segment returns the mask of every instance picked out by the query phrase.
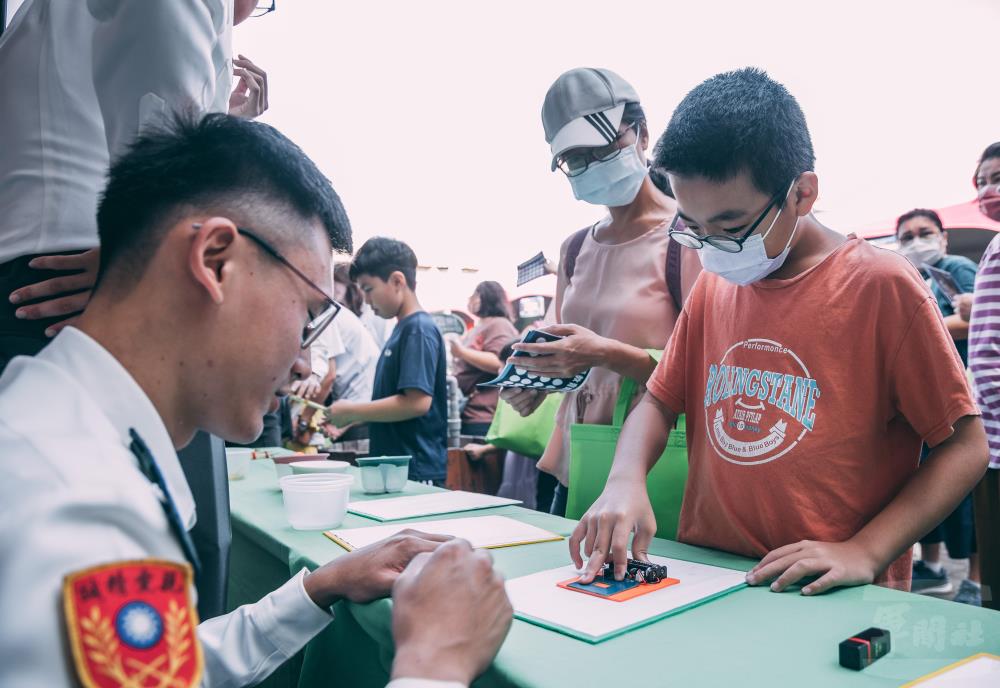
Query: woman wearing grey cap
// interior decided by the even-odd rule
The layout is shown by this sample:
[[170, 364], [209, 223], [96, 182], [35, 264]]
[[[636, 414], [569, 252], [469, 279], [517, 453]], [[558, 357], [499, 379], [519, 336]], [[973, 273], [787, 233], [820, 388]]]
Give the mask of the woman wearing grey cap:
[[[565, 173], [575, 198], [607, 209], [607, 214], [592, 225], [574, 233], [562, 244], [556, 299], [557, 324], [546, 330], [565, 337], [555, 343], [517, 344], [517, 350], [550, 355], [536, 358], [517, 358], [518, 365], [548, 376], [568, 377], [593, 367], [586, 386], [566, 395], [558, 413], [556, 430], [537, 467], [556, 476], [560, 483], [552, 507], [553, 514], [565, 512], [569, 468], [569, 427], [575, 423], [610, 424], [622, 379], [629, 376], [643, 388], [656, 363], [647, 351], [664, 349], [684, 300], [702, 267], [694, 252], [670, 244], [666, 231], [676, 209], [674, 201], [659, 190], [650, 179], [645, 154], [649, 139], [645, 116], [634, 88], [618, 75], [607, 69], [577, 68], [562, 74], [548, 90], [542, 109], [543, 127], [553, 156], [551, 168]], [[502, 396], [524, 416], [539, 407], [546, 393], [534, 390], [506, 389]]]

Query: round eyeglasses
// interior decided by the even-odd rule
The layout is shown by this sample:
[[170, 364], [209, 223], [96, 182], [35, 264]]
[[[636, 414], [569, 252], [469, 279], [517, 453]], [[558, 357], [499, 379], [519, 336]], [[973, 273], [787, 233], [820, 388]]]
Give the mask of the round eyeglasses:
[[[741, 236], [730, 236], [723, 234], [700, 235], [687, 228], [678, 212], [671, 223], [668, 233], [669, 237], [684, 247], [699, 250], [707, 244], [719, 250], [730, 253], [737, 253], [741, 252], [745, 243], [772, 209], [783, 200], [791, 190], [791, 185], [788, 190], [773, 197], [763, 211]], [[773, 221], [767, 232], [774, 226]]]
[[619, 156], [628, 146], [620, 147], [620, 142], [625, 133], [634, 128], [637, 138], [639, 133], [638, 122], [627, 125], [624, 131], [619, 132], [613, 141], [606, 145], [600, 147], [576, 149], [576, 152], [568, 152], [560, 155], [556, 161], [556, 165], [567, 177], [577, 177], [587, 170], [590, 165], [612, 160]]

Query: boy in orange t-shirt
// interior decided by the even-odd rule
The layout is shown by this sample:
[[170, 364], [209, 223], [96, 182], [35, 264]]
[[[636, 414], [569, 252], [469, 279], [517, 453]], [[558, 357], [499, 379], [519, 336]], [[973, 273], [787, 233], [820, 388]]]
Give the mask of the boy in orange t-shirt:
[[[588, 582], [611, 554], [619, 578], [623, 575], [629, 536], [634, 530], [633, 555], [645, 559], [655, 525], [644, 478], [661, 453], [677, 415], [686, 413], [689, 471], [677, 540], [764, 559], [747, 574], [749, 584], [771, 583], [776, 592], [811, 576], [801, 592], [813, 595], [837, 586], [874, 582], [909, 589], [911, 547], [973, 488], [988, 464], [985, 435], [959, 359], [930, 292], [905, 258], [826, 228], [810, 213], [819, 192], [811, 141], [801, 109], [785, 88], [757, 69], [718, 74], [692, 90], [678, 106], [656, 149], [655, 166], [666, 170], [680, 209], [670, 231], [672, 239], [698, 251], [705, 270], [685, 305], [663, 359], [648, 382], [648, 393], [626, 421], [606, 489], [580, 522], [569, 542], [575, 564], [582, 567], [580, 544], [590, 559], [583, 579]], [[934, 448], [918, 471], [921, 441]]]

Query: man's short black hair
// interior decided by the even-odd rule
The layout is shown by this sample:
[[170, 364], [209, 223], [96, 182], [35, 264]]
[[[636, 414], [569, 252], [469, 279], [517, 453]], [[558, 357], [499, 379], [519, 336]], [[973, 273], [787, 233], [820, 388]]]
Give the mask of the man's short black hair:
[[374, 237], [365, 242], [358, 251], [351, 264], [350, 271], [350, 279], [355, 282], [362, 274], [376, 277], [387, 282], [392, 273], [398, 271], [404, 275], [408, 287], [413, 291], [416, 287], [416, 277], [417, 259], [412, 249], [404, 242], [384, 237]]
[[[111, 272], [137, 280], [157, 249], [171, 223], [187, 212], [209, 213], [232, 219], [235, 223], [252, 228], [265, 216], [271, 226], [282, 227], [281, 218], [292, 213], [307, 221], [319, 219], [334, 250], [350, 251], [352, 244], [350, 223], [340, 199], [328, 180], [302, 150], [270, 125], [216, 113], [198, 117], [182, 113], [138, 136], [122, 156], [111, 165], [106, 186], [99, 202], [97, 220], [101, 250], [99, 277]], [[297, 240], [288, 232], [275, 238], [279, 246]]]
[[804, 115], [794, 97], [780, 84], [771, 79], [764, 71], [753, 67], [719, 74], [703, 82], [688, 93], [676, 108], [664, 133], [655, 147], [653, 166], [680, 176], [700, 176], [716, 182], [724, 182], [744, 171], [749, 172], [754, 185], [767, 195], [775, 195], [785, 190], [799, 174], [814, 169], [815, 157]]
[[896, 228], [895, 232], [898, 236], [901, 227], [905, 222], [918, 217], [922, 217], [931, 221], [943, 233], [945, 232], [941, 218], [934, 210], [922, 208], [915, 208], [905, 213], [898, 218], [896, 222]]

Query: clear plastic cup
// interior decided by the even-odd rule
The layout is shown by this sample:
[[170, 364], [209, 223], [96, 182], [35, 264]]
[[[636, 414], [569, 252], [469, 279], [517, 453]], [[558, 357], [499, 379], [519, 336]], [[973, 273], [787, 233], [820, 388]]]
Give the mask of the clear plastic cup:
[[298, 530], [325, 530], [338, 527], [346, 516], [353, 476], [349, 474], [331, 474], [329, 475], [301, 475], [282, 478], [279, 482], [282, 492], [286, 516], [292, 527]]
[[285, 485], [294, 485], [300, 487], [320, 487], [330, 484], [338, 484], [343, 483], [348, 476], [353, 482], [353, 476], [346, 473], [338, 473], [334, 474], [295, 474], [283, 477], [279, 479], [279, 488]]
[[226, 456], [227, 468], [229, 480], [240, 480], [245, 478], [248, 469], [253, 455], [253, 449], [245, 448], [226, 448]]

